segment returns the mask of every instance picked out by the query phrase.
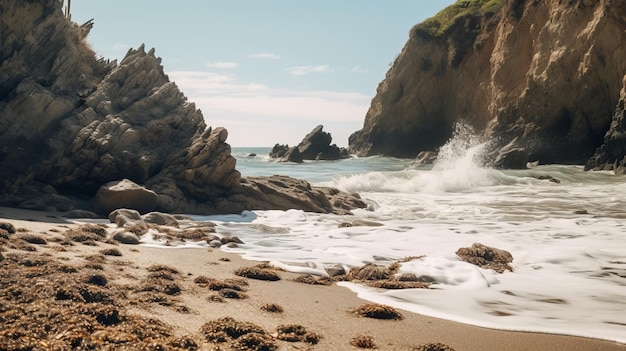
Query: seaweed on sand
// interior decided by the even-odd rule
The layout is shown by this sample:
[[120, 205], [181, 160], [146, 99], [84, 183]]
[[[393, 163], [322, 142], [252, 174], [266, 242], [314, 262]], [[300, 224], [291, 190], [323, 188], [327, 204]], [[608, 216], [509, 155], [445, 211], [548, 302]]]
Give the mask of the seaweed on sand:
[[392, 307], [379, 304], [371, 303], [369, 304], [363, 304], [352, 310], [352, 312], [360, 316], [365, 317], [377, 319], [395, 320], [399, 320], [403, 319], [403, 315]]
[[371, 336], [367, 335], [359, 335], [355, 337], [350, 341], [350, 345], [355, 346], [353, 347], [368, 349], [373, 349], [377, 348], [377, 346], [374, 341], [374, 340]]
[[279, 275], [272, 269], [265, 265], [261, 264], [256, 266], [248, 267], [241, 268], [235, 271], [235, 274], [247, 278], [260, 280], [271, 281], [277, 281], [281, 279]]

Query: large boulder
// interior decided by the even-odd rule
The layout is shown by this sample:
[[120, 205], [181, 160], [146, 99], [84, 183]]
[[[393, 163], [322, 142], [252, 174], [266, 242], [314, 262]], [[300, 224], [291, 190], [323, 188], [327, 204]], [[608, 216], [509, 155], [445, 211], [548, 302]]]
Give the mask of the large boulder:
[[101, 186], [94, 198], [94, 208], [100, 213], [104, 213], [108, 214], [113, 211], [120, 208], [134, 209], [142, 213], [150, 212], [157, 207], [159, 197], [155, 192], [139, 185], [127, 179], [119, 181], [109, 182]]

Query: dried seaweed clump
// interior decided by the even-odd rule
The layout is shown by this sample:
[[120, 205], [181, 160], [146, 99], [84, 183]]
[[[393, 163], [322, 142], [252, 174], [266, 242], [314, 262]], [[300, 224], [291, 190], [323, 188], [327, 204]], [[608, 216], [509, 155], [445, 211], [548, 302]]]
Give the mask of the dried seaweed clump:
[[219, 319], [207, 322], [200, 328], [200, 332], [203, 334], [207, 341], [217, 343], [222, 343], [231, 341], [233, 349], [240, 350], [275, 350], [277, 347], [274, 341], [268, 333], [261, 327], [252, 323], [237, 321], [230, 317], [225, 317]]
[[[158, 321], [128, 314], [125, 309], [127, 298], [121, 288], [107, 284], [106, 289], [101, 286], [104, 282], [99, 275], [85, 276], [58, 260], [47, 259], [45, 265], [27, 267], [19, 263], [23, 256], [10, 254], [0, 264], [0, 350], [121, 350], [183, 350], [181, 342], [173, 337], [173, 328]], [[38, 260], [34, 256], [29, 260]]]
[[314, 345], [318, 343], [321, 338], [317, 333], [307, 331], [306, 328], [300, 325], [292, 324], [287, 325], [281, 325], [277, 327], [277, 339], [290, 342], [303, 342], [308, 343]]
[[367, 282], [367, 285], [375, 288], [388, 289], [403, 289], [422, 288], [427, 289], [430, 285], [427, 283], [412, 281], [390, 280], [384, 280], [380, 281]]
[[359, 280], [363, 281], [372, 280], [383, 280], [390, 279], [396, 271], [398, 267], [395, 265], [392, 267], [387, 267], [370, 263], [360, 267], [354, 267], [348, 272], [347, 277], [351, 280]]
[[355, 337], [350, 341], [350, 345], [355, 346], [353, 347], [368, 349], [373, 349], [377, 348], [377, 346], [374, 341], [374, 340], [371, 336], [367, 335], [360, 335]]
[[107, 256], [115, 256], [119, 257], [123, 255], [122, 254], [117, 248], [108, 248], [110, 249], [105, 249], [100, 251], [101, 254]]
[[177, 269], [164, 265], [156, 264], [148, 267], [147, 266], [147, 270], [150, 272], [165, 272], [173, 274], [179, 274], [179, 272]]
[[359, 316], [377, 319], [388, 319], [399, 320], [403, 319], [403, 315], [392, 307], [384, 305], [370, 303], [372, 304], [365, 304], [361, 305], [353, 310], [351, 311]]
[[219, 291], [223, 289], [230, 289], [238, 291], [245, 291], [245, 288], [246, 282], [242, 280], [236, 280], [228, 279], [223, 281], [211, 278], [204, 276], [199, 276], [194, 279], [195, 283], [202, 287], [206, 287], [211, 290], [215, 291]]
[[279, 275], [275, 271], [270, 268], [266, 268], [266, 265], [256, 265], [258, 266], [247, 267], [241, 268], [235, 271], [235, 274], [247, 278], [268, 281], [277, 281], [281, 279]]
[[292, 280], [292, 281], [313, 285], [323, 285], [327, 286], [332, 285], [333, 281], [330, 278], [326, 277], [316, 277], [312, 275], [308, 274], [304, 274], [306, 275], [301, 275]]
[[284, 312], [284, 309], [280, 305], [273, 303], [268, 303], [270, 304], [265, 304], [261, 306], [261, 310], [272, 313], [280, 313]]
[[38, 235], [32, 234], [20, 234], [15, 237], [31, 244], [40, 245], [47, 245], [47, 241], [42, 237]]
[[513, 268], [509, 265], [513, 260], [512, 255], [507, 251], [491, 247], [479, 243], [475, 243], [469, 248], [459, 248], [455, 253], [464, 261], [473, 264], [485, 269], [492, 269], [499, 273], [503, 273], [506, 270], [513, 272]]
[[412, 351], [454, 351], [454, 349], [447, 345], [440, 343], [426, 343], [428, 344], [421, 345], [412, 349]]
[[93, 242], [102, 241], [106, 241], [107, 233], [106, 229], [104, 227], [96, 225], [88, 225], [90, 224], [80, 226], [74, 229], [70, 229], [64, 232], [64, 236], [68, 238], [71, 241], [85, 243], [83, 242], [95, 241]]

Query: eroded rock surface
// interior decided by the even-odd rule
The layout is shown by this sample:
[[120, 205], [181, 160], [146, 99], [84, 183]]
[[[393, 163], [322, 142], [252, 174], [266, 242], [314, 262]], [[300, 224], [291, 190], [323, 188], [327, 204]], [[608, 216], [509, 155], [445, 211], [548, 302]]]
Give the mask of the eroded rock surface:
[[[600, 145], [610, 143], [588, 167], [618, 168], [625, 150], [619, 147], [620, 90], [626, 86], [623, 81], [626, 71], [626, 2], [606, 0], [544, 1], [511, 0], [498, 3], [491, 1], [472, 1], [468, 9], [458, 2], [411, 30], [409, 39], [378, 88], [365, 119], [363, 127], [349, 138], [351, 151], [360, 155], [383, 155], [414, 158], [421, 151], [436, 150], [451, 137], [456, 123], [462, 120], [492, 142], [490, 160], [495, 165], [517, 168], [528, 162], [584, 164]], [[605, 138], [613, 120], [616, 126]]]
[[[144, 212], [155, 210], [165, 212], [209, 214], [271, 208], [276, 195], [251, 190], [250, 181], [243, 183], [227, 141], [228, 133], [224, 128], [207, 126], [201, 113], [168, 78], [154, 49], [147, 51], [143, 45], [136, 49], [130, 49], [120, 62], [98, 59], [84, 39], [94, 23], [90, 22], [83, 26], [70, 22], [63, 14], [59, 0], [26, 1], [0, 0], [0, 202], [4, 205], [43, 210], [70, 211], [76, 209], [96, 210], [103, 216], [115, 208], [128, 207]], [[125, 180], [143, 187], [150, 196], [150, 203], [117, 200], [104, 203], [102, 197], [94, 197], [103, 184]], [[292, 201], [291, 205], [318, 211], [335, 212], [326, 199], [319, 198], [319, 191], [303, 196], [312, 202]], [[273, 200], [265, 204], [258, 198]]]

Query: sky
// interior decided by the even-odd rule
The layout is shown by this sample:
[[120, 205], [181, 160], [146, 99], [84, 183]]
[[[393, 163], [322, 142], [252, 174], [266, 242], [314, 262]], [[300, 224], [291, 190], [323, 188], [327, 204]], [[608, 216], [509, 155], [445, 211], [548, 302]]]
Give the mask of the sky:
[[87, 39], [96, 54], [104, 58], [121, 60], [129, 49], [145, 44], [147, 51], [155, 47], [157, 57], [161, 57], [165, 73], [202, 112], [207, 124], [213, 127], [225, 127], [229, 133], [228, 142], [232, 147], [271, 146], [277, 143], [293, 146], [320, 123], [338, 146], [347, 146], [349, 135], [362, 128], [366, 113], [381, 81], [406, 42], [411, 28], [451, 4], [454, 0], [318, 0], [183, 0], [179, 1], [149, 0], [115, 1], [73, 0], [70, 5], [72, 20], [80, 24], [94, 18], [94, 26]]

